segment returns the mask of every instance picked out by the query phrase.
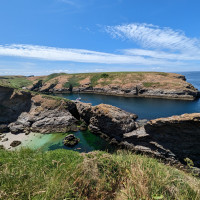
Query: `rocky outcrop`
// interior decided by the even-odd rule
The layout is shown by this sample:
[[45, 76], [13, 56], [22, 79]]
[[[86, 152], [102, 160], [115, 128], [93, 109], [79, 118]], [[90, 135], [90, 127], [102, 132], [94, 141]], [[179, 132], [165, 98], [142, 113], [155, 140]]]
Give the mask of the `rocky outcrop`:
[[34, 109], [33, 107], [30, 112], [31, 113], [22, 113], [19, 117], [15, 122], [9, 124], [9, 128], [11, 132], [15, 134], [25, 132], [30, 132], [30, 131], [34, 132], [47, 133], [60, 132], [64, 132], [73, 131], [76, 126], [75, 123], [78, 121], [67, 111], [60, 111], [59, 109], [51, 110], [45, 109], [41, 111], [38, 112], [36, 111], [37, 107]]
[[200, 113], [195, 113], [193, 114], [186, 114], [179, 116], [174, 116], [167, 118], [162, 118], [149, 121], [144, 127], [146, 132], [147, 132], [152, 139], [152, 140], [161, 145], [165, 149], [167, 149], [171, 151], [179, 160], [184, 161], [185, 158], [190, 158], [196, 165], [200, 167]]
[[75, 102], [77, 106], [77, 109], [80, 115], [80, 117], [83, 121], [89, 125], [89, 130], [93, 133], [103, 136], [104, 135], [106, 135], [113, 138], [120, 139], [123, 135], [123, 133], [129, 132], [135, 129], [136, 129], [135, 122], [136, 117], [137, 119], [137, 115], [132, 114], [110, 105], [102, 104], [95, 106], [91, 106], [91, 104], [88, 104], [79, 102]]
[[0, 117], [0, 126], [1, 132], [6, 132], [10, 131], [15, 134], [24, 132], [29, 133], [30, 131], [35, 132], [45, 133], [60, 132], [66, 132], [70, 131], [77, 130], [77, 126], [76, 123], [79, 116], [75, 103], [67, 100], [54, 98], [49, 96], [39, 95], [28, 92], [16, 90], [12, 89], [13, 88], [0, 87], [0, 99], [1, 97], [0, 106], [1, 110]]
[[175, 161], [179, 161], [183, 163], [186, 158], [190, 159], [194, 162], [195, 166], [200, 167], [200, 112], [195, 114], [186, 114], [179, 116], [174, 116], [166, 118], [162, 118], [149, 121], [144, 125], [131, 132], [123, 134], [123, 140], [119, 140], [119, 144], [126, 148], [142, 153], [150, 154], [163, 159], [168, 160], [175, 162]]

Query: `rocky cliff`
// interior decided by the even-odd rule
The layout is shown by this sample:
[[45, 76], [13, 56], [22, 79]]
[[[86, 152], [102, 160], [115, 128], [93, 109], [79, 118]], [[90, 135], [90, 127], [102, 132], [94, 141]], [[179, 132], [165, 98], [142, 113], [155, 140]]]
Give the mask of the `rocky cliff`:
[[28, 133], [32, 131], [35, 132], [46, 133], [59, 132], [78, 131], [78, 122], [82, 121], [87, 126], [92, 133], [97, 134], [121, 148], [126, 148], [135, 152], [150, 154], [159, 158], [171, 161], [179, 161], [184, 162], [184, 159], [188, 157], [194, 162], [195, 166], [200, 167], [200, 113], [192, 114], [187, 114], [152, 120], [147, 123], [136, 121], [137, 115], [132, 114], [110, 105], [101, 104], [96, 106], [89, 104], [79, 102], [75, 102], [59, 98], [43, 95], [21, 90], [17, 90], [10, 88], [0, 86], [0, 132], [11, 132], [15, 134], [23, 132]]
[[186, 78], [181, 75], [173, 73], [151, 72], [112, 72], [108, 73], [99, 73], [77, 74], [53, 74], [48, 76], [38, 77], [32, 77], [28, 79], [33, 83], [28, 88], [33, 91], [39, 91], [45, 93], [62, 93], [69, 92], [92, 93], [96, 93], [114, 95], [118, 95], [130, 97], [141, 97], [162, 98], [179, 99], [192, 100], [199, 97], [199, 93], [197, 89], [193, 87], [190, 83], [186, 82]]

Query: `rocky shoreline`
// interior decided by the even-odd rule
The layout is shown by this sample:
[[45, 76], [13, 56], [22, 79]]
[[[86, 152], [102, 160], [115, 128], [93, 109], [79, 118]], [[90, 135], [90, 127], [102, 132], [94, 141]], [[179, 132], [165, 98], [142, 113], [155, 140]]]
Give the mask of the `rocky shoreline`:
[[[41, 79], [37, 79], [37, 77], [32, 78], [33, 84], [27, 88], [32, 91], [38, 91], [44, 93], [55, 93], [53, 94], [62, 93], [91, 93], [109, 95], [129, 97], [159, 98], [173, 99], [186, 100], [194, 100], [200, 97], [200, 92], [191, 84], [187, 82], [185, 76], [177, 74], [169, 73], [147, 73], [131, 73], [123, 74], [123, 78], [116, 78], [119, 76], [107, 73], [95, 75], [91, 74], [85, 75], [77, 74], [79, 75], [61, 75], [51, 79], [43, 77]], [[93, 80], [94, 78], [98, 79], [94, 82]]]
[[[180, 162], [184, 163], [185, 158], [189, 158], [193, 161], [195, 166], [200, 167], [200, 113], [183, 115], [157, 119], [146, 122], [137, 121], [137, 115], [129, 113], [111, 105], [102, 104], [95, 106], [77, 101], [70, 101], [65, 99], [28, 92], [30, 91], [17, 90], [10, 88], [0, 86], [0, 132], [6, 134], [10, 131], [12, 134], [36, 132], [44, 133], [76, 131], [82, 128], [88, 128], [91, 132], [100, 136], [121, 148], [125, 148], [137, 152], [147, 154], [173, 162]], [[84, 126], [79, 126], [81, 122]]]

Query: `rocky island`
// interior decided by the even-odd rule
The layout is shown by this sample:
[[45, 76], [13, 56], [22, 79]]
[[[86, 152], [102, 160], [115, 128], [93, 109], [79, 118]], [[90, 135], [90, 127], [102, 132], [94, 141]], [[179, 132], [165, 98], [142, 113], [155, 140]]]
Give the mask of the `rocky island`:
[[178, 74], [173, 73], [155, 72], [107, 72], [105, 73], [89, 73], [73, 74], [57, 73], [46, 76], [24, 77], [0, 77], [0, 84], [6, 85], [10, 85], [23, 88], [24, 87], [32, 91], [36, 91], [44, 93], [67, 93], [71, 92], [82, 93], [93, 93], [100, 94], [115, 95], [129, 97], [142, 97], [159, 98], [174, 99], [189, 100], [193, 100], [199, 97], [199, 91], [191, 84], [187, 82], [185, 76]]

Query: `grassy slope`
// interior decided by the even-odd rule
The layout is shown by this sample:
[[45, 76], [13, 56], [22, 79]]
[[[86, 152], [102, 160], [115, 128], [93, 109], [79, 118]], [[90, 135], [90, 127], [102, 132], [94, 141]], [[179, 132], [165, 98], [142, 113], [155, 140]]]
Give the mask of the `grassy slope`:
[[178, 79], [178, 75], [170, 73], [158, 72], [103, 72], [101, 73], [87, 73], [71, 74], [57, 73], [44, 77], [36, 77], [35, 76], [34, 81], [39, 80], [43, 80], [43, 82], [47, 84], [47, 83], [51, 84], [58, 83], [62, 80], [62, 87], [67, 88], [72, 87], [77, 87], [81, 85], [85, 85], [82, 83], [87, 82], [87, 84], [89, 79], [90, 81], [90, 85], [94, 87], [97, 86], [103, 87], [112, 84], [117, 85], [121, 87], [126, 86], [130, 87], [138, 85], [142, 85], [147, 88], [157, 88], [170, 89], [168, 88], [175, 89], [184, 89], [187, 85], [185, 81]]
[[200, 199], [200, 180], [195, 178], [188, 174], [169, 166], [163, 164], [154, 159], [143, 156], [130, 154], [126, 152], [119, 152], [113, 155], [103, 152], [94, 152], [87, 154], [80, 154], [73, 151], [59, 150], [51, 151], [44, 153], [24, 149], [19, 151], [9, 152], [4, 150], [0, 150], [0, 199], [5, 199], [25, 200], [29, 199], [44, 200], [55, 199], [53, 200], [68, 199], [81, 199], [79, 200], [89, 199], [93, 200], [98, 199], [115, 199], [119, 200], [124, 199], [130, 200], [137, 199]]
[[28, 80], [25, 76], [0, 76], [0, 85], [7, 86], [14, 88], [20, 88], [28, 86], [32, 84], [32, 81]]

